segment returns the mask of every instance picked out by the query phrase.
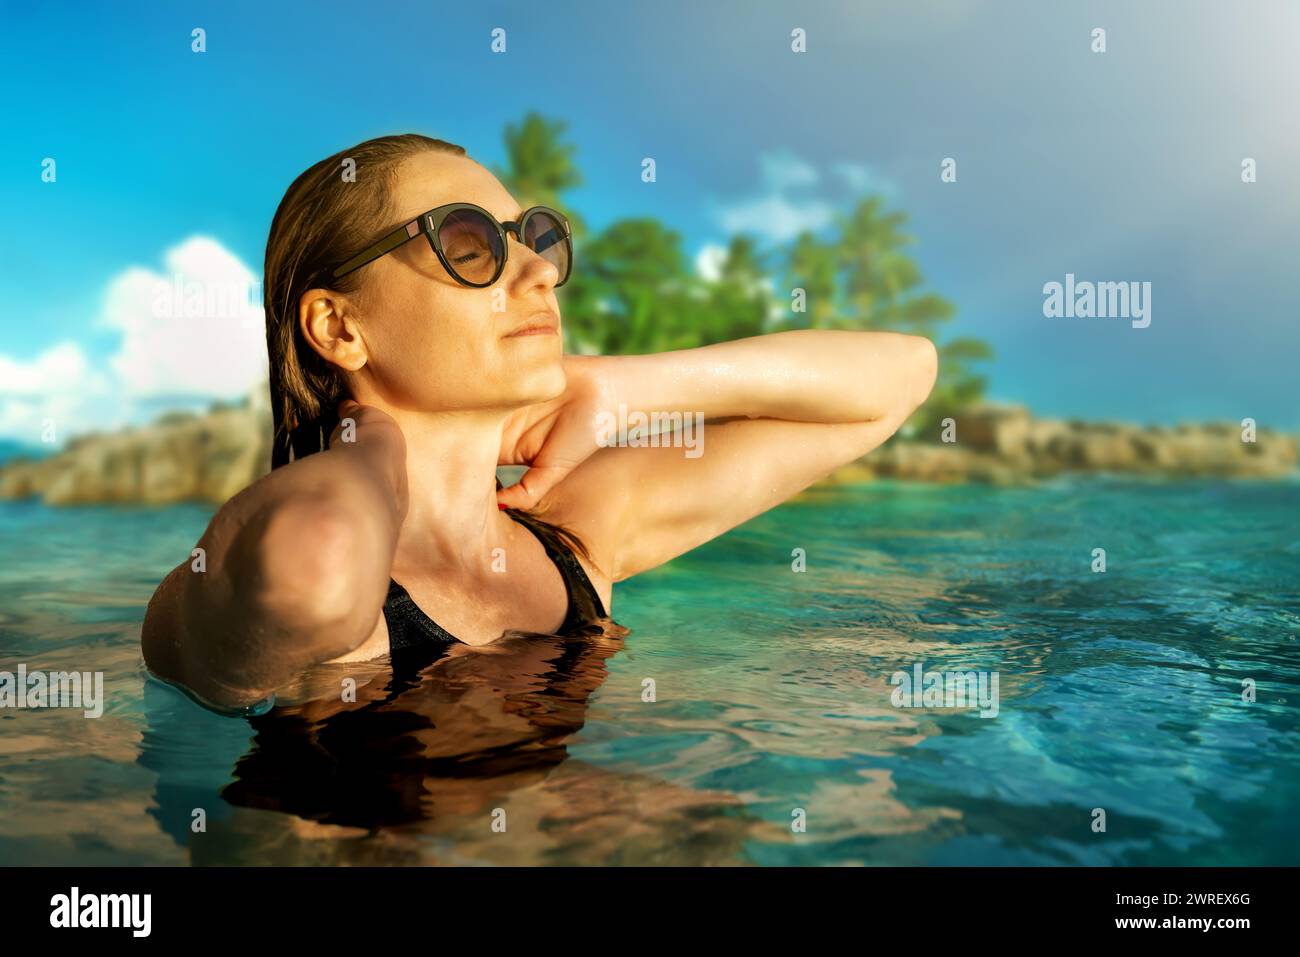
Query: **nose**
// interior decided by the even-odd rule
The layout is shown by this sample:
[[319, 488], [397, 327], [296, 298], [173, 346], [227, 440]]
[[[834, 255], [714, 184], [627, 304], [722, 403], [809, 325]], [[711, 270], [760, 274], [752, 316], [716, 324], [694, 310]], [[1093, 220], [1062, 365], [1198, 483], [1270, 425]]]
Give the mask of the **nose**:
[[[549, 259], [534, 250], [525, 243], [520, 236], [519, 228], [515, 223], [505, 227], [508, 233], [507, 241], [508, 243], [511, 233], [520, 246], [530, 254], [531, 258], [541, 262], [552, 275], [549, 283], [553, 285], [559, 281], [559, 267]], [[526, 272], [530, 264], [526, 262], [520, 267], [520, 275]]]

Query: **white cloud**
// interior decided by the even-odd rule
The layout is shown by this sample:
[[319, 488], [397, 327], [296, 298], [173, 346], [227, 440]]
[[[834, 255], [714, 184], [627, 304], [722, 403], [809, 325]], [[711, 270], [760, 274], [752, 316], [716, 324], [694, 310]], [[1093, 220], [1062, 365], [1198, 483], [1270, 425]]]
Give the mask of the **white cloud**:
[[805, 230], [816, 233], [832, 223], [837, 212], [847, 212], [855, 202], [867, 193], [880, 193], [892, 200], [897, 200], [899, 190], [893, 182], [877, 174], [865, 163], [843, 161], [832, 164], [830, 170], [840, 187], [834, 200], [822, 198], [830, 184], [816, 167], [788, 149], [760, 155], [758, 161], [762, 187], [759, 195], [728, 202], [714, 204], [714, 216], [720, 227], [728, 233], [749, 233], [778, 244], [792, 240]]
[[53, 391], [67, 391], [75, 389], [87, 376], [90, 365], [78, 344], [70, 342], [63, 342], [47, 350], [30, 363], [21, 363], [0, 355], [0, 389], [6, 397], [14, 396], [39, 397]]
[[109, 361], [122, 382], [125, 394], [132, 397], [179, 395], [229, 398], [242, 394], [266, 376], [265, 326], [256, 276], [244, 263], [214, 240], [195, 236], [165, 253], [163, 273], [133, 266], [109, 284], [100, 325], [121, 331], [123, 338], [118, 352]]
[[792, 239], [805, 230], [816, 232], [832, 222], [834, 207], [820, 200], [793, 201], [782, 195], [769, 195], [736, 203], [718, 210], [717, 218], [721, 227], [729, 233], [752, 233], [779, 243]]
[[774, 153], [761, 154], [758, 159], [762, 179], [766, 187], [774, 192], [781, 193], [791, 188], [810, 187], [815, 186], [819, 180], [819, 174], [813, 165], [787, 149]]
[[896, 199], [899, 191], [896, 183], [877, 174], [867, 164], [847, 162], [838, 162], [832, 168], [834, 173], [846, 183], [850, 191], [857, 195], [879, 194], [891, 199]]
[[256, 277], [246, 265], [215, 240], [196, 236], [165, 252], [163, 272], [132, 266], [109, 282], [95, 327], [115, 330], [122, 335], [118, 349], [104, 361], [89, 358], [81, 343], [65, 339], [28, 361], [0, 355], [0, 436], [35, 445], [41, 441], [46, 422], [53, 422], [58, 446], [69, 436], [95, 430], [111, 430], [148, 420], [163, 406], [201, 406], [215, 399], [236, 398], [265, 383], [267, 366], [263, 311]]
[[702, 278], [711, 282], [717, 281], [721, 275], [721, 269], [727, 258], [727, 247], [720, 244], [707, 243], [701, 247], [695, 258], [695, 266], [697, 274]]
[[69, 435], [99, 429], [111, 429], [124, 424], [121, 406], [111, 400], [116, 391], [110, 377], [93, 366], [77, 343], [66, 341], [49, 348], [30, 362], [22, 362], [0, 355], [0, 436], [31, 445], [42, 443], [47, 424], [53, 426], [54, 445], [61, 444]]

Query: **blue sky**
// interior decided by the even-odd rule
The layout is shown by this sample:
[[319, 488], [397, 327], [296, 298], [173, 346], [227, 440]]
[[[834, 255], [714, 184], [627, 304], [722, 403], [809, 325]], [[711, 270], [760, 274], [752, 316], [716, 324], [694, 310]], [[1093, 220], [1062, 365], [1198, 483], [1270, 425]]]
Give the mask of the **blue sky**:
[[[911, 216], [915, 255], [931, 286], [959, 307], [950, 333], [976, 335], [993, 343], [992, 397], [1028, 403], [1041, 414], [1154, 422], [1255, 417], [1261, 425], [1300, 428], [1295, 369], [1300, 343], [1296, 307], [1300, 254], [1299, 4], [1276, 2], [1051, 3], [1029, 2], [671, 2], [639, 5], [553, 0], [544, 4], [138, 3], [18, 10], [6, 4], [0, 39], [0, 86], [9, 105], [0, 162], [5, 333], [0, 349], [0, 436], [31, 442], [43, 417], [55, 416], [65, 434], [134, 421], [162, 406], [239, 391], [262, 335], [249, 321], [188, 338], [135, 314], [149, 280], [184, 265], [259, 275], [269, 221], [288, 182], [313, 161], [369, 136], [414, 130], [460, 143], [487, 166], [503, 161], [502, 130], [532, 109], [565, 122], [586, 182], [568, 201], [596, 228], [624, 216], [653, 215], [680, 232], [691, 255], [768, 222], [772, 241], [848, 208], [857, 187], [877, 187]], [[1042, 286], [1070, 272], [1081, 280], [1151, 282], [1152, 322], [1044, 318]], [[657, 159], [658, 183], [640, 182], [641, 157]], [[489, 52], [492, 28], [506, 28], [508, 53]], [[957, 159], [957, 183], [939, 181], [942, 158]], [[807, 30], [808, 53], [790, 52], [792, 28]], [[1258, 183], [1241, 183], [1242, 158], [1257, 160]], [[191, 28], [206, 29], [207, 53], [191, 52]], [[1107, 29], [1107, 52], [1090, 51], [1092, 28]], [[57, 160], [57, 182], [41, 182], [43, 158]]]

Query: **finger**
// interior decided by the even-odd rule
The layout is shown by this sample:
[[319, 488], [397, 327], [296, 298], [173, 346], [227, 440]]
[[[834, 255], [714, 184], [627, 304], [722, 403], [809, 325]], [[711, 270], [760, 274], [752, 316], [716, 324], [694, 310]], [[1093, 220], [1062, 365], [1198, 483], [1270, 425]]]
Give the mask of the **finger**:
[[525, 472], [517, 484], [501, 489], [498, 493], [498, 503], [511, 508], [529, 509], [535, 506], [563, 477], [568, 472], [567, 468], [550, 466], [546, 467], [532, 468]]

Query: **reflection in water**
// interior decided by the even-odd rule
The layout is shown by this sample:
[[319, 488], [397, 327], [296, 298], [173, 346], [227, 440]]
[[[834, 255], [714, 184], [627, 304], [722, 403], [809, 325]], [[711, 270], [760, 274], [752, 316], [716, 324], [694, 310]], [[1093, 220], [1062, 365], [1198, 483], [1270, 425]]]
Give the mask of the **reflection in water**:
[[[353, 665], [324, 666], [309, 678], [309, 686], [325, 694], [294, 704], [281, 706], [249, 721], [256, 734], [251, 751], [236, 764], [235, 779], [221, 794], [231, 804], [287, 812], [322, 823], [369, 829], [480, 811], [508, 791], [534, 782], [566, 758], [565, 740], [582, 728], [588, 697], [606, 676], [604, 661], [622, 646], [622, 635], [506, 637], [488, 648], [454, 645], [450, 653], [413, 649], [395, 654], [388, 673], [359, 678]], [[342, 701], [343, 684], [358, 681], [355, 703]]]
[[[409, 649], [377, 662], [323, 665], [279, 698], [281, 704], [265, 714], [240, 720], [254, 736], [219, 795], [227, 804], [209, 817], [206, 832], [183, 835], [196, 864], [267, 863], [448, 864], [469, 863], [543, 863], [549, 858], [608, 863], [735, 863], [755, 822], [736, 812], [741, 801], [709, 790], [685, 789], [647, 776], [612, 773], [568, 757], [568, 741], [583, 727], [591, 696], [607, 677], [606, 660], [622, 648], [626, 630], [611, 622], [571, 636], [509, 635], [487, 646], [455, 646], [446, 653]], [[165, 772], [159, 782], [159, 804], [173, 797], [185, 805], [166, 815], [173, 825], [187, 820], [202, 791], [165, 784]], [[342, 687], [355, 680], [356, 701], [343, 701]]]

